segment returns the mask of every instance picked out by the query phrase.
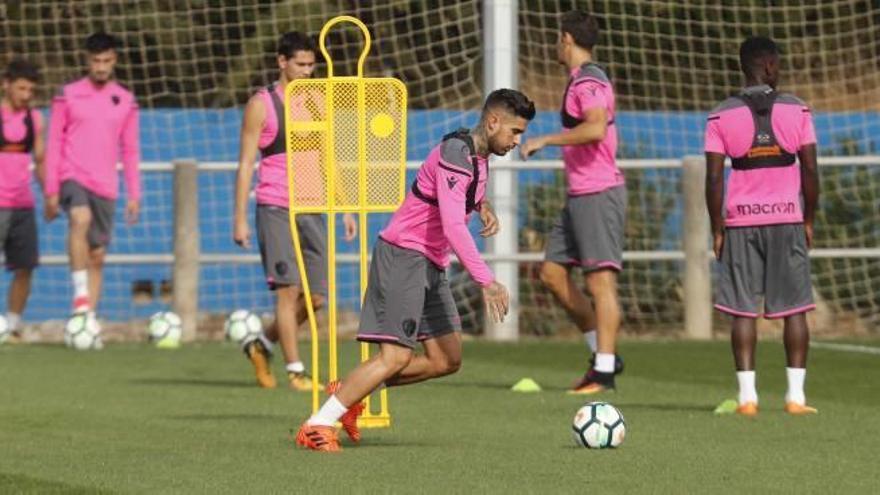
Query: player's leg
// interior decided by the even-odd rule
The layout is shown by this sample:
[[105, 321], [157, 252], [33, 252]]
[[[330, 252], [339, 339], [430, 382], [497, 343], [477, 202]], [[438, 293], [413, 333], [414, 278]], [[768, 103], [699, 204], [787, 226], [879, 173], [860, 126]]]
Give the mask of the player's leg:
[[570, 198], [568, 204], [569, 213], [572, 220], [571, 227], [579, 264], [583, 267], [585, 284], [593, 302], [597, 332], [597, 349], [591, 367], [570, 392], [577, 394], [591, 394], [616, 388], [614, 376], [622, 371], [622, 362], [616, 355], [617, 336], [621, 322], [621, 312], [618, 295], [617, 274], [622, 267], [623, 241], [626, 206], [626, 190], [624, 186], [618, 186], [599, 193]]
[[91, 216], [91, 221], [87, 235], [89, 248], [87, 265], [90, 302], [92, 311], [96, 311], [102, 294], [103, 278], [103, 272], [107, 250], [112, 236], [113, 224], [116, 206], [115, 200], [101, 198], [87, 191]]
[[9, 214], [0, 216], [0, 229], [6, 233], [0, 232], [0, 246], [4, 247], [7, 267], [13, 274], [13, 278], [10, 284], [7, 299], [7, 318], [12, 335], [16, 338], [20, 337], [21, 323], [21, 318], [30, 294], [33, 270], [37, 267], [39, 259], [36, 220], [34, 209], [27, 210], [6, 210]]
[[301, 426], [296, 439], [297, 444], [312, 450], [327, 451], [336, 451], [340, 450], [335, 427], [336, 422], [341, 422], [353, 440], [359, 441], [360, 434], [356, 426], [357, 417], [363, 409], [362, 400], [389, 378], [399, 373], [409, 364], [413, 356], [413, 349], [396, 343], [381, 343], [379, 347], [379, 352], [357, 367], [343, 379], [340, 386], [334, 389], [334, 393], [326, 400], [317, 413], [313, 415]]
[[421, 318], [415, 338], [423, 344], [424, 353], [413, 358], [405, 369], [385, 382], [389, 387], [415, 383], [457, 372], [461, 365], [461, 320], [446, 272], [437, 268], [432, 264], [427, 264], [426, 270], [427, 290], [425, 294]]
[[90, 249], [88, 253], [87, 271], [88, 275], [88, 285], [90, 305], [93, 311], [96, 311], [101, 297], [103, 281], [103, 271], [106, 255], [106, 248], [102, 246], [96, 248]]
[[564, 309], [573, 322], [584, 335], [586, 343], [591, 353], [595, 353], [597, 346], [596, 319], [595, 313], [592, 303], [576, 285], [570, 276], [570, 266], [552, 261], [544, 261], [541, 266], [540, 279], [544, 286], [548, 288], [556, 300]]
[[68, 250], [71, 275], [74, 291], [73, 312], [85, 312], [91, 309], [88, 278], [89, 248], [88, 234], [92, 221], [92, 214], [86, 191], [78, 183], [71, 181], [66, 181], [61, 185], [60, 200], [61, 204], [67, 213], [69, 222], [68, 241]]
[[445, 335], [423, 341], [424, 353], [415, 355], [406, 367], [397, 374], [391, 377], [384, 382], [387, 386], [398, 386], [407, 385], [455, 373], [460, 369], [462, 356], [461, 337], [459, 332], [450, 332]]
[[300, 341], [298, 337], [300, 326], [296, 317], [304, 305], [302, 290], [297, 286], [279, 286], [276, 290], [276, 306], [275, 319], [270, 337], [274, 334], [280, 344], [285, 360], [289, 386], [292, 390], [301, 391], [312, 391], [312, 379], [307, 373], [300, 356], [298, 345]]
[[758, 396], [756, 388], [755, 353], [757, 335], [756, 326], [756, 319], [759, 315], [758, 301], [764, 292], [764, 280], [765, 266], [763, 236], [759, 227], [726, 228], [720, 264], [715, 308], [733, 317], [731, 332], [731, 347], [734, 360], [738, 390], [737, 404], [736, 409], [722, 412], [736, 412], [742, 415], [752, 416], [758, 413]]
[[787, 412], [798, 415], [816, 413], [816, 409], [806, 405], [806, 399], [804, 389], [809, 341], [809, 329], [805, 312], [812, 310], [815, 306], [812, 294], [809, 259], [802, 225], [780, 225], [767, 228], [769, 249], [767, 262], [768, 278], [766, 294], [766, 318], [784, 318], [784, 342], [786, 353], [786, 375], [788, 387], [785, 399]]

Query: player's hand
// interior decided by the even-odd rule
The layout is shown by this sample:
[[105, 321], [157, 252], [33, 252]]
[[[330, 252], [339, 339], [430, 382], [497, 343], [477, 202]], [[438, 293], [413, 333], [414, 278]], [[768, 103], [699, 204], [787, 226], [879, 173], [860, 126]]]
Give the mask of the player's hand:
[[714, 235], [713, 244], [713, 248], [716, 259], [720, 261], [723, 247], [724, 239], [724, 231], [720, 232], [716, 232]]
[[136, 224], [139, 218], [140, 204], [138, 200], [128, 200], [126, 205], [125, 214], [125, 218], [128, 225]]
[[44, 202], [44, 217], [47, 222], [51, 222], [53, 220], [58, 216], [59, 210], [59, 195], [52, 195], [50, 196], [46, 196]]
[[814, 232], [812, 223], [805, 223], [804, 226], [806, 240], [807, 248], [811, 249], [813, 245], [813, 238]]
[[509, 294], [506, 287], [494, 280], [491, 285], [482, 289], [483, 296], [486, 306], [487, 311], [491, 321], [501, 323], [509, 310]]
[[500, 229], [500, 224], [497, 217], [487, 201], [481, 205], [480, 212], [480, 217], [483, 227], [480, 233], [482, 237], [491, 237], [498, 233]]
[[520, 154], [523, 159], [527, 159], [535, 153], [545, 147], [546, 143], [542, 137], [537, 137], [528, 140], [520, 146]]
[[241, 221], [235, 220], [233, 238], [235, 243], [245, 249], [250, 249], [251, 245], [250, 240], [250, 228], [248, 222], [242, 219]]
[[343, 214], [344, 233], [345, 231], [344, 238], [346, 242], [350, 242], [356, 237], [358, 225], [354, 215], [350, 213]]

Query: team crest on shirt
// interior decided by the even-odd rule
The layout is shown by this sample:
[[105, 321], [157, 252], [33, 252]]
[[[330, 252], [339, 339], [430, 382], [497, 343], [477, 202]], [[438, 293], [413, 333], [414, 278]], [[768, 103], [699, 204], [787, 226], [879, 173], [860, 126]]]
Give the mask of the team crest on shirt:
[[759, 132], [757, 136], [757, 142], [760, 144], [768, 144], [772, 141], [770, 135], [765, 132]]
[[114, 105], [118, 105], [120, 103], [121, 99], [118, 95], [112, 95], [111, 98], [111, 100]]
[[454, 177], [448, 177], [446, 180], [448, 186], [450, 190], [454, 189], [455, 185], [456, 185], [458, 180]]

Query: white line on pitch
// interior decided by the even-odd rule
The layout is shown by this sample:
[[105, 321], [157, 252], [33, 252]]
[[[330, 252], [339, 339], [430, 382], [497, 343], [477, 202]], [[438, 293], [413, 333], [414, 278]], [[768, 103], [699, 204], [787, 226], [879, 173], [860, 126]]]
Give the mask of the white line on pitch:
[[865, 346], [861, 345], [820, 342], [811, 342], [810, 346], [815, 348], [851, 352], [880, 355], [880, 347]]

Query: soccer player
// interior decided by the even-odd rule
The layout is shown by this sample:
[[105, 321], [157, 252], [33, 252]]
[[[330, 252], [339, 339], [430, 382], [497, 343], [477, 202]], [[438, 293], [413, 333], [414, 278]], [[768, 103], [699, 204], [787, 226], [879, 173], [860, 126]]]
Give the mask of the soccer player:
[[[446, 274], [451, 249], [476, 283], [481, 286], [489, 317], [500, 322], [508, 311], [508, 290], [494, 276], [482, 258], [467, 228], [468, 217], [474, 211], [478, 211], [483, 224], [482, 236], [493, 236], [500, 228], [497, 219], [484, 200], [488, 175], [488, 159], [491, 154], [504, 155], [517, 145], [528, 123], [535, 115], [534, 104], [522, 93], [508, 88], [491, 92], [484, 105], [479, 124], [471, 131], [463, 129], [448, 135], [431, 151], [419, 170], [409, 193], [380, 236], [374, 248], [357, 340], [379, 344], [379, 352], [360, 365], [342, 381], [329, 384], [330, 397], [317, 412], [302, 425], [296, 438], [297, 444], [313, 450], [333, 452], [340, 450], [335, 423], [339, 420], [352, 441], [360, 441], [357, 418], [363, 409], [362, 399], [379, 387], [407, 385], [457, 372], [461, 362], [460, 320]], [[424, 354], [416, 355], [413, 350], [418, 342], [422, 343]]]
[[[790, 94], [776, 91], [780, 60], [778, 46], [766, 37], [750, 37], [740, 45], [740, 62], [747, 86], [736, 95], [725, 100], [709, 114], [705, 135], [705, 150], [707, 165], [706, 198], [714, 240], [714, 253], [720, 264], [715, 308], [733, 316], [731, 339], [739, 391], [737, 413], [751, 417], [758, 413], [758, 398], [755, 383], [756, 318], [762, 314], [766, 319], [784, 318], [784, 343], [786, 352], [788, 389], [785, 399], [785, 411], [796, 415], [816, 413], [816, 409], [806, 405], [804, 385], [809, 337], [806, 313], [815, 307], [812, 296], [808, 250], [812, 244], [814, 220], [819, 191], [816, 138], [810, 110], [803, 101]], [[726, 156], [732, 159], [732, 169], [727, 184], [727, 198], [724, 202], [724, 163]], [[759, 301], [763, 295], [763, 312]]]
[[[300, 32], [288, 32], [281, 36], [277, 48], [278, 80], [251, 97], [244, 112], [240, 143], [239, 165], [236, 183], [233, 235], [235, 242], [244, 248], [250, 248], [250, 229], [247, 219], [247, 206], [256, 155], [258, 150], [261, 155], [256, 192], [256, 228], [261, 257], [269, 289], [275, 293], [275, 320], [258, 339], [244, 343], [244, 352], [253, 364], [258, 385], [265, 388], [274, 388], [276, 384], [269, 362], [274, 342], [280, 342], [286, 362], [289, 388], [298, 391], [311, 391], [312, 383], [299, 356], [297, 334], [299, 326], [307, 319], [306, 304], [298, 270], [290, 228], [283, 97], [288, 82], [311, 77], [316, 63], [316, 48], [312, 39]], [[323, 305], [327, 279], [327, 228], [325, 216], [319, 214], [298, 214], [297, 221], [313, 302], [316, 309]], [[320, 111], [320, 106], [314, 100], [292, 101], [294, 115]], [[343, 216], [346, 241], [353, 239], [358, 228], [351, 213]], [[296, 151], [294, 158], [300, 164], [316, 162], [317, 151]]]
[[117, 62], [117, 52], [120, 42], [115, 36], [104, 33], [94, 33], [85, 40], [88, 75], [63, 86], [52, 100], [46, 163], [45, 198], [45, 218], [50, 221], [56, 217], [60, 206], [66, 211], [69, 219], [68, 245], [72, 283], [74, 289], [73, 312], [94, 315], [100, 301], [104, 260], [111, 238], [118, 188], [117, 164], [121, 158], [127, 197], [125, 217], [128, 224], [136, 223], [139, 214], [141, 194], [139, 172], [139, 110], [134, 94], [114, 79], [114, 68]]
[[36, 175], [42, 185], [44, 172], [44, 150], [43, 123], [40, 113], [29, 108], [40, 76], [37, 67], [21, 59], [10, 61], [3, 77], [3, 96], [0, 102], [0, 246], [4, 250], [7, 269], [14, 273], [8, 292], [7, 319], [14, 338], [20, 337], [21, 316], [25, 308], [30, 292], [32, 272], [38, 264], [38, 245], [35, 212], [35, 201], [30, 186], [30, 166], [32, 154], [36, 165]]
[[[568, 393], [592, 394], [615, 388], [615, 375], [623, 371], [623, 363], [616, 354], [616, 341], [621, 319], [617, 290], [617, 274], [622, 268], [623, 239], [627, 200], [624, 176], [616, 165], [617, 133], [615, 126], [615, 96], [612, 84], [602, 67], [593, 62], [592, 50], [599, 37], [599, 26], [596, 17], [581, 11], [571, 11], [562, 15], [557, 48], [558, 61], [566, 67], [569, 77], [561, 109], [562, 132], [529, 139], [520, 149], [525, 159], [547, 146], [561, 146], [568, 188], [565, 206], [548, 236], [545, 258], [540, 274], [541, 279], [583, 333], [588, 346], [592, 353], [587, 371]], [[581, 267], [592, 303], [571, 279], [569, 272], [575, 266]]]

